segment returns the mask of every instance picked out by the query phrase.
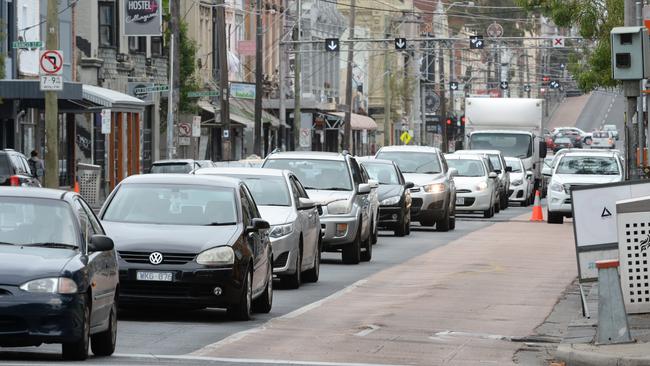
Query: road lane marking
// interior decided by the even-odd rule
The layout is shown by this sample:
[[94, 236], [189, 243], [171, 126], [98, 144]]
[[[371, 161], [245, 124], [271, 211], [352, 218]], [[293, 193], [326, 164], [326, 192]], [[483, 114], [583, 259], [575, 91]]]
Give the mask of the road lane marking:
[[512, 341], [513, 337], [493, 334], [481, 333], [462, 332], [454, 331], [447, 331], [436, 332], [434, 335], [429, 337], [429, 339], [439, 341], [446, 341], [453, 337], [472, 338], [484, 339], [491, 340]]
[[260, 326], [235, 333], [217, 342], [205, 346], [189, 354], [199, 356], [216, 350], [226, 345], [228, 345], [241, 340], [251, 334], [257, 333], [265, 329], [269, 323], [277, 319], [292, 319], [321, 306], [326, 302], [342, 296], [352, 291], [367, 282], [367, 279], [362, 279], [326, 297], [317, 301], [306, 305], [282, 316], [270, 319]]
[[374, 325], [372, 324], [365, 327], [366, 329], [360, 331], [354, 334], [356, 336], [360, 337], [364, 337], [381, 328], [380, 326]]
[[281, 360], [277, 359], [255, 359], [233, 358], [213, 357], [191, 356], [158, 355], [146, 354], [114, 354], [113, 357], [148, 359], [157, 360], [174, 360], [220, 362], [236, 363], [255, 364], [292, 365], [311, 366], [407, 366], [405, 365], [367, 363], [344, 363], [334, 362], [312, 361]]

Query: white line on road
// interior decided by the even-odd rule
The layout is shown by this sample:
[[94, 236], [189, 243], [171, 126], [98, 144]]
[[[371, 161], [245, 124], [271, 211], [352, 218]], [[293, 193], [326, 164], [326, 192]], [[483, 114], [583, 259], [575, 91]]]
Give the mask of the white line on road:
[[231, 344], [240, 340], [251, 334], [257, 333], [265, 329], [266, 329], [267, 324], [277, 319], [290, 319], [295, 318], [307, 312], [319, 307], [327, 301], [335, 299], [349, 292], [366, 283], [368, 279], [362, 279], [322, 299], [304, 306], [282, 316], [270, 319], [270, 320], [260, 326], [235, 333], [215, 343], [207, 345], [202, 348], [191, 353], [193, 355], [201, 356], [218, 349], [226, 345]]
[[366, 327], [367, 328], [354, 334], [355, 336], [364, 337], [381, 328], [380, 326], [375, 325], [371, 324]]
[[354, 363], [323, 362], [317, 361], [301, 361], [289, 360], [267, 359], [255, 359], [233, 358], [212, 357], [190, 356], [157, 355], [145, 354], [115, 354], [114, 357], [119, 357], [161, 360], [174, 360], [220, 362], [257, 364], [292, 365], [317, 366], [404, 366], [406, 365], [384, 364]]
[[511, 341], [512, 337], [508, 336], [480, 333], [461, 332], [453, 331], [442, 331], [436, 333], [432, 336], [429, 337], [429, 339], [439, 341], [445, 341], [451, 337], [474, 338], [496, 340]]

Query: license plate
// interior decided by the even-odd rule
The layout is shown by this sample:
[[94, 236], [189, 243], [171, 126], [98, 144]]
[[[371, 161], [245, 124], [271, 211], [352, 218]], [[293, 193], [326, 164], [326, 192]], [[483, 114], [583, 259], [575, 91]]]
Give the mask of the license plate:
[[137, 280], [146, 281], [162, 281], [171, 282], [173, 277], [173, 276], [172, 272], [154, 272], [142, 271], [138, 271], [137, 274]]
[[456, 205], [464, 205], [465, 203], [465, 198], [463, 197], [457, 197], [456, 200]]

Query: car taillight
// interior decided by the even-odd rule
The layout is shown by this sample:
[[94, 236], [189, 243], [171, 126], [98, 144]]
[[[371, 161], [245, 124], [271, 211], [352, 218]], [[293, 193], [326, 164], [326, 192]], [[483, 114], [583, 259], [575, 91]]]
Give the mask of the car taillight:
[[19, 177], [14, 175], [9, 178], [10, 186], [20, 186], [21, 184], [20, 179]]
[[612, 145], [613, 141], [611, 138], [608, 140], [610, 145], [611, 143]]

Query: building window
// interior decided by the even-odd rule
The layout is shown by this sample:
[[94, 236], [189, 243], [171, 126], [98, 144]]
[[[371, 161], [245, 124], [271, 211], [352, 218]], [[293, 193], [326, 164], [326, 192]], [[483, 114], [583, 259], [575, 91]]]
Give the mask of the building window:
[[129, 37], [129, 51], [133, 53], [146, 53], [146, 37], [142, 36], [138, 37], [133, 36]]
[[99, 47], [113, 47], [117, 46], [116, 39], [116, 25], [115, 2], [99, 2]]
[[155, 56], [162, 56], [163, 54], [163, 41], [162, 37], [158, 36], [153, 36], [155, 37], [151, 37], [151, 54]]

